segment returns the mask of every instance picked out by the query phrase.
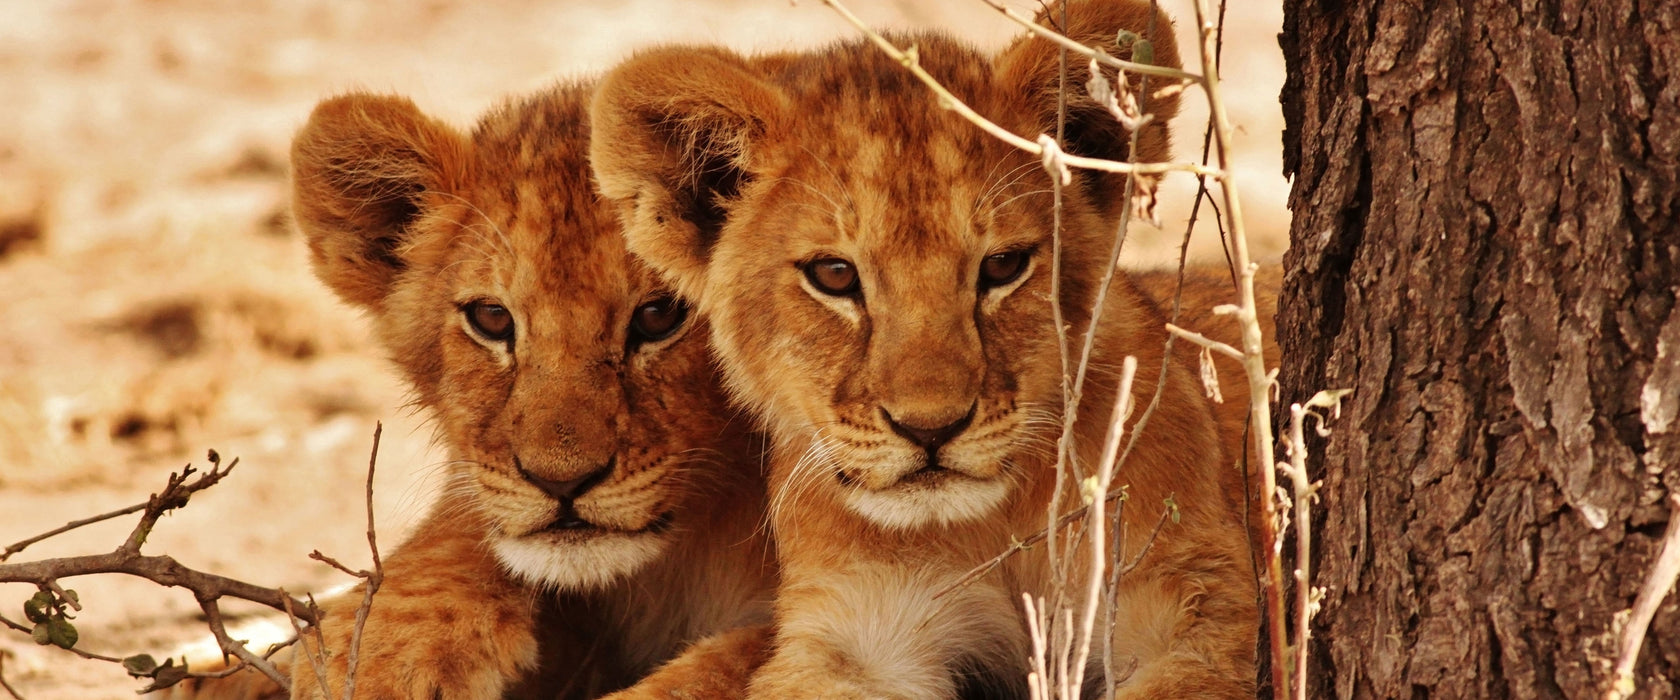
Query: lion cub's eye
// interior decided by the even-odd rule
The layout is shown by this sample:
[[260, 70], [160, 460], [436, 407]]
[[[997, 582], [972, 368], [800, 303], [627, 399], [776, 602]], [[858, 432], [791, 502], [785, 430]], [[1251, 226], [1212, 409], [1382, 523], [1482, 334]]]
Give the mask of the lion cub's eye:
[[673, 297], [662, 297], [641, 305], [633, 311], [630, 328], [635, 342], [651, 342], [661, 340], [668, 337], [678, 330], [686, 319], [688, 308], [685, 302]]
[[473, 301], [464, 306], [462, 310], [472, 328], [485, 339], [493, 341], [503, 341], [511, 339], [514, 333], [514, 321], [510, 313], [504, 306], [484, 301]]
[[1006, 285], [1016, 280], [1026, 270], [1030, 255], [1030, 250], [1017, 250], [987, 256], [982, 263], [980, 271], [980, 288], [984, 290]]
[[833, 296], [848, 296], [856, 293], [860, 287], [857, 271], [854, 265], [848, 261], [838, 258], [823, 258], [806, 263], [803, 268], [808, 281], [820, 291]]

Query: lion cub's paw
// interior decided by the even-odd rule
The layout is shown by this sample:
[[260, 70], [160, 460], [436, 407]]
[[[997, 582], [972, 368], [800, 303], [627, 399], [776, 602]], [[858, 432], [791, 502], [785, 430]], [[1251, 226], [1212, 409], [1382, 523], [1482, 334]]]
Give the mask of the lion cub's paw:
[[[527, 601], [508, 598], [444, 598], [419, 591], [381, 591], [375, 597], [355, 653], [357, 663], [354, 678], [355, 696], [380, 699], [431, 698], [496, 700], [505, 688], [536, 665], [537, 645], [533, 632], [535, 615]], [[323, 606], [320, 641], [311, 633], [305, 633], [300, 650], [308, 659], [295, 659], [292, 670], [293, 698], [320, 700], [343, 698], [352, 651], [356, 612], [363, 597], [354, 591]]]

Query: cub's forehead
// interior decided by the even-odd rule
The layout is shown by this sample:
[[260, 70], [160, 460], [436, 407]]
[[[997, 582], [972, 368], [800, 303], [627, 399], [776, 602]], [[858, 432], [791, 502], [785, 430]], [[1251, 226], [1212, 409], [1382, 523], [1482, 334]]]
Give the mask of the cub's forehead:
[[[486, 168], [445, 207], [450, 213], [447, 249], [431, 269], [456, 289], [456, 296], [489, 295], [522, 307], [623, 306], [646, 282], [629, 257], [616, 217], [602, 205], [594, 193], [583, 163], [559, 168], [553, 159], [536, 159], [522, 168], [507, 164], [502, 173], [491, 175]], [[481, 159], [495, 153], [480, 151]]]
[[[865, 158], [928, 158], [938, 162], [951, 162], [954, 153], [972, 153], [987, 146], [982, 132], [939, 104], [936, 94], [901, 65], [871, 44], [852, 40], [783, 64], [772, 79], [783, 86], [792, 102], [789, 126], [798, 144], [821, 147], [832, 154]], [[956, 96], [985, 114], [998, 102], [989, 58], [969, 45], [938, 34], [894, 34], [888, 38], [901, 46], [916, 47], [920, 65]]]
[[[788, 127], [793, 133], [778, 142], [786, 177], [782, 192], [794, 200], [803, 218], [819, 217], [836, 225], [812, 233], [827, 243], [885, 244], [905, 251], [959, 242], [985, 246], [999, 205], [1025, 190], [1042, 189], [1047, 181], [1033, 159], [1010, 148], [940, 104], [933, 91], [873, 45], [848, 42], [787, 67], [778, 79], [793, 98], [795, 114]], [[995, 94], [989, 58], [968, 46], [936, 34], [894, 36], [898, 46], [916, 45], [921, 64], [954, 94], [982, 112], [994, 111], [1009, 97]]]
[[477, 278], [534, 304], [619, 304], [646, 285], [646, 275], [629, 259], [617, 218], [597, 196], [591, 177], [588, 156], [588, 103], [592, 87], [583, 83], [564, 83], [493, 110], [482, 119], [473, 134], [474, 169], [463, 203], [469, 215], [461, 224], [457, 244], [464, 280]]

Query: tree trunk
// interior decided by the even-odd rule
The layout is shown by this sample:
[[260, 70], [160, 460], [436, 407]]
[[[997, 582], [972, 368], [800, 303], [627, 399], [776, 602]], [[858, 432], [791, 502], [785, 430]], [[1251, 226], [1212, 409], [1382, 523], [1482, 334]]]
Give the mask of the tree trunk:
[[[1656, 555], [1670, 511], [1667, 494], [1680, 494], [1680, 232], [1680, 3], [1669, 0], [1285, 0], [1285, 153], [1294, 217], [1278, 324], [1286, 403], [1325, 388], [1355, 388], [1331, 437], [1315, 449], [1322, 508], [1315, 532], [1315, 583], [1328, 589], [1316, 626], [1311, 666], [1314, 697], [1590, 698], [1606, 690], [1621, 628]], [[1669, 595], [1651, 625], [1636, 671], [1640, 697], [1675, 698], [1680, 677], [1680, 595]]]

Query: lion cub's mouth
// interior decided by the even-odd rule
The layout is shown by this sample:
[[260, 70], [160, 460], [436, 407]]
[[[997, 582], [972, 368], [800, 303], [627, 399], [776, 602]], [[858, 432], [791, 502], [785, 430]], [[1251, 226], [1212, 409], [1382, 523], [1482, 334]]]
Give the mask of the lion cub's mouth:
[[610, 535], [632, 536], [637, 535], [662, 535], [670, 530], [674, 519], [674, 513], [669, 511], [662, 514], [641, 528], [629, 529], [597, 524], [582, 518], [569, 505], [562, 509], [562, 513], [547, 525], [529, 534], [532, 535], [542, 534], [563, 541], [582, 541]]
[[522, 579], [567, 590], [596, 590], [629, 576], [657, 559], [672, 542], [665, 534], [672, 530], [673, 514], [668, 511], [642, 527], [633, 529], [591, 522], [574, 513], [563, 513], [548, 524], [517, 536], [494, 538], [492, 545], [497, 557], [509, 572]]
[[983, 481], [983, 479], [949, 468], [937, 463], [932, 463], [902, 476], [890, 483], [877, 488], [872, 488], [851, 469], [841, 468], [835, 472], [836, 480], [843, 486], [867, 491], [884, 492], [907, 488], [922, 489], [936, 489], [946, 484], [963, 480]]
[[886, 488], [937, 488], [954, 480], [973, 479], [974, 477], [947, 468], [934, 462], [902, 477], [897, 482]]
[[879, 487], [871, 486], [857, 470], [842, 469], [836, 472], [836, 478], [846, 489], [845, 502], [854, 512], [881, 525], [894, 528], [914, 528], [936, 523], [950, 524], [974, 520], [991, 512], [1006, 499], [1009, 489], [1009, 479], [979, 476], [934, 462], [923, 466]]

